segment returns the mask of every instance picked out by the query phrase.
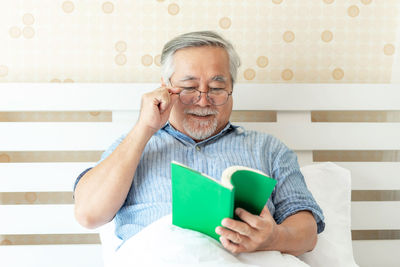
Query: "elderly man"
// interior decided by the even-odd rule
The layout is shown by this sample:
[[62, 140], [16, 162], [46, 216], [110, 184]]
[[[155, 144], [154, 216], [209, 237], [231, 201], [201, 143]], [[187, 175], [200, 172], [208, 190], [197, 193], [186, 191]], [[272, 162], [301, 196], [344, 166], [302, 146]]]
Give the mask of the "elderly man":
[[228, 166], [241, 165], [261, 170], [277, 180], [277, 185], [261, 214], [251, 214], [245, 210], [238, 208], [235, 212], [242, 221], [227, 218], [222, 221], [222, 227], [217, 227], [216, 231], [223, 246], [228, 250], [235, 253], [265, 250], [276, 250], [294, 255], [300, 255], [315, 248], [318, 233], [324, 230], [323, 214], [305, 185], [304, 179], [299, 169], [296, 155], [281, 142], [269, 134], [245, 130], [241, 127], [234, 126], [229, 121], [233, 104], [232, 92], [240, 61], [238, 56], [230, 43], [214, 32], [203, 31], [184, 34], [177, 37], [166, 44], [162, 52], [162, 80], [161, 87], [142, 96], [141, 109], [139, 119], [130, 132], [120, 138], [103, 154], [101, 159], [94, 167], [84, 171], [78, 178], [75, 184], [75, 215], [79, 223], [88, 228], [94, 228], [109, 222], [115, 217], [116, 228], [115, 233], [124, 242], [148, 225], [165, 215], [171, 213], [171, 189], [170, 162], [175, 160], [213, 177], [220, 177], [223, 170]]

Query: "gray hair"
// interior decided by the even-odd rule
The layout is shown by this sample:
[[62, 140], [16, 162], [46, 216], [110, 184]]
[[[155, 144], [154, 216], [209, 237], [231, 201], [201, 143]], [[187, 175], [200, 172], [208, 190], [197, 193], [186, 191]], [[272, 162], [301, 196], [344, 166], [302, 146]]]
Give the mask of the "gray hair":
[[197, 32], [192, 32], [180, 35], [171, 40], [164, 45], [161, 56], [162, 75], [164, 82], [168, 83], [170, 78], [174, 71], [173, 60], [173, 56], [175, 52], [181, 49], [191, 47], [214, 46], [221, 47], [225, 49], [228, 54], [229, 58], [229, 62], [230, 72], [232, 83], [232, 87], [236, 79], [237, 75], [237, 71], [240, 65], [240, 59], [238, 55], [234, 49], [231, 43], [218, 34], [212, 31], [199, 31]]

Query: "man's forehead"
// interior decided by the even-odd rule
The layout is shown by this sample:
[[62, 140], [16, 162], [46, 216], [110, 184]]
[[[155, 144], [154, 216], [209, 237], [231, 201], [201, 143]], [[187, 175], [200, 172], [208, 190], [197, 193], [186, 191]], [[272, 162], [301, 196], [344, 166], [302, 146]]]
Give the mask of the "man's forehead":
[[[223, 75], [215, 75], [209, 80], [211, 81], [226, 82], [228, 78]], [[200, 78], [195, 76], [189, 75], [185, 75], [184, 77], [179, 80], [182, 81], [199, 81], [200, 79]]]

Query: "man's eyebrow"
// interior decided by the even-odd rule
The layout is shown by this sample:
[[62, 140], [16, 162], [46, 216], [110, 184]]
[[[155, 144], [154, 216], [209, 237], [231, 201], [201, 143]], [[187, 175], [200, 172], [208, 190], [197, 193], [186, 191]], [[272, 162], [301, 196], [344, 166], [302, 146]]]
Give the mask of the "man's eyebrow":
[[188, 76], [184, 76], [180, 81], [183, 81], [181, 82], [186, 81], [197, 80], [199, 79], [195, 77], [190, 75], [186, 75]]
[[225, 82], [227, 81], [227, 78], [221, 75], [217, 75], [215, 76], [211, 79], [212, 81]]
[[[222, 75], [217, 75], [213, 77], [212, 76], [211, 81], [223, 82], [226, 82], [227, 80], [227, 78]], [[180, 80], [181, 82], [186, 81], [198, 80], [200, 79], [195, 77], [195, 76], [194, 76], [189, 75], [185, 76], [181, 79]]]

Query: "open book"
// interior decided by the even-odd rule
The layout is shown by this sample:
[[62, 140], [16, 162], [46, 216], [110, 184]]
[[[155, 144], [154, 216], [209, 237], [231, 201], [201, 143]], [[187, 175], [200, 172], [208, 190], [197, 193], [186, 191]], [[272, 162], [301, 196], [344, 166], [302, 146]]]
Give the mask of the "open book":
[[240, 207], [255, 215], [259, 215], [266, 204], [275, 186], [276, 181], [260, 171], [246, 167], [240, 166], [232, 166], [225, 169], [222, 175], [220, 182], [208, 176], [177, 162], [171, 162], [172, 190], [172, 220], [173, 224], [180, 227], [198, 231], [203, 233], [219, 241], [219, 235], [215, 233], [215, 228], [221, 225], [222, 220], [227, 217], [237, 219], [234, 215], [235, 208]]

